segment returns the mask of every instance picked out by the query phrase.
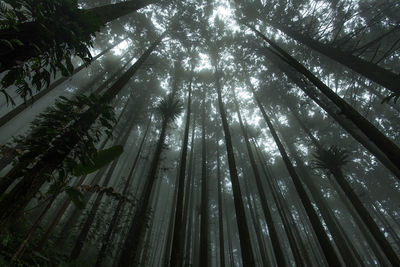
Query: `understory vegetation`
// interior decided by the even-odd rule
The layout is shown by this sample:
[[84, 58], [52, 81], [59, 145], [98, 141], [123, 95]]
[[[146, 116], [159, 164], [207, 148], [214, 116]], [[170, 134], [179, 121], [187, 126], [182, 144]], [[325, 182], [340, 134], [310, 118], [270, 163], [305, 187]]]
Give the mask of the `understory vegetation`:
[[192, 0], [178, 1], [156, 0], [5, 0], [0, 2], [0, 174], [0, 266], [103, 266], [118, 267], [141, 266], [231, 266], [328, 267], [349, 266], [400, 266], [400, 2], [393, 0]]

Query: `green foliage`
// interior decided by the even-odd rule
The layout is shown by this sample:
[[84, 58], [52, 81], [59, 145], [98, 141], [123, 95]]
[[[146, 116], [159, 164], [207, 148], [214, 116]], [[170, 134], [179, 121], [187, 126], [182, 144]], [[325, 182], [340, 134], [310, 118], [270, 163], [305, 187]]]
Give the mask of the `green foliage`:
[[168, 95], [162, 99], [161, 99], [156, 108], [156, 109], [161, 116], [162, 116], [163, 120], [168, 122], [176, 120], [180, 115], [183, 110], [183, 106], [182, 102], [178, 99], [177, 99], [171, 94]]
[[119, 145], [117, 145], [104, 150], [100, 151], [96, 155], [91, 158], [90, 162], [82, 163], [76, 166], [76, 167], [73, 171], [73, 172], [75, 176], [86, 175], [96, 171], [108, 164], [119, 157], [123, 152], [123, 147]]
[[[27, 244], [22, 258], [17, 259], [11, 266], [10, 259], [26, 236], [27, 233], [31, 227], [31, 223], [26, 220], [23, 220], [13, 226], [9, 231], [3, 232], [0, 236], [0, 266], [30, 267], [35, 266], [68, 266], [67, 256], [63, 254], [64, 252], [55, 248], [50, 242], [41, 252], [35, 251], [37, 247], [41, 235], [37, 235]], [[40, 231], [43, 230], [39, 228]]]
[[[7, 62], [13, 66], [0, 82], [0, 90], [5, 96], [7, 101], [13, 102], [6, 89], [12, 85], [17, 86], [17, 93], [25, 99], [28, 95], [32, 95], [32, 87], [38, 90], [49, 86], [51, 78], [59, 71], [64, 77], [72, 74], [74, 69], [71, 59], [74, 55], [80, 58], [88, 65], [92, 58], [88, 48], [92, 46], [92, 41], [95, 32], [99, 30], [101, 23], [97, 17], [89, 11], [78, 9], [77, 0], [23, 0], [19, 1], [11, 0], [6, 0], [6, 4], [2, 4], [0, 8], [0, 31], [7, 34], [3, 34], [5, 39], [0, 39], [1, 63]], [[1, 70], [7, 66], [0, 66]]]
[[[58, 194], [68, 183], [70, 177], [79, 166], [88, 166], [94, 163], [96, 164], [91, 168], [100, 168], [102, 164], [106, 164], [116, 156], [123, 149], [119, 147], [115, 147], [106, 152], [98, 153], [95, 145], [100, 139], [103, 134], [111, 135], [112, 126], [115, 122], [113, 109], [109, 106], [101, 103], [98, 97], [91, 96], [78, 95], [71, 99], [61, 97], [55, 102], [54, 106], [50, 107], [36, 118], [31, 124], [30, 131], [24, 136], [17, 137], [14, 141], [18, 150], [20, 155], [16, 158], [16, 165], [20, 162], [31, 162], [40, 159], [51, 147], [58, 146], [68, 138], [68, 134], [72, 131], [79, 136], [79, 141], [59, 167], [58, 165], [56, 174], [47, 174], [48, 180], [54, 184], [56, 188], [50, 187], [49, 194]], [[88, 129], [83, 124], [82, 128], [77, 127], [74, 123], [81, 119], [82, 115], [88, 109], [100, 111], [99, 121]], [[21, 170], [21, 175], [30, 170], [23, 167]]]
[[312, 163], [314, 167], [314, 168], [318, 169], [331, 170], [339, 169], [348, 162], [348, 158], [349, 156], [346, 150], [338, 148], [337, 146], [333, 145], [326, 150], [327, 149], [322, 149], [318, 150], [317, 151], [314, 155], [315, 159]]
[[65, 191], [69, 198], [74, 204], [77, 208], [81, 209], [85, 208], [86, 203], [85, 203], [83, 194], [78, 190], [72, 187], [67, 187]]

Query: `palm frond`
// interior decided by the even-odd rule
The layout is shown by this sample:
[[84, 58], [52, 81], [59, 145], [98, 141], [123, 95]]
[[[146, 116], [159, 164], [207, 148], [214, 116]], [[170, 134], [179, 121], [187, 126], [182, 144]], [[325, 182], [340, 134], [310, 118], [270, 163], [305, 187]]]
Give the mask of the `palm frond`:
[[7, 3], [3, 1], [0, 1], [0, 13], [5, 13], [13, 9], [12, 8], [12, 7]]
[[334, 145], [326, 149], [318, 149], [314, 155], [315, 160], [312, 161], [313, 168], [320, 169], [330, 170], [340, 168], [348, 162], [348, 158], [349, 156], [346, 150], [345, 149], [341, 149]]
[[162, 99], [161, 99], [156, 108], [157, 112], [162, 116], [163, 120], [169, 121], [173, 121], [177, 119], [183, 110], [183, 106], [182, 102], [178, 99], [177, 99], [172, 95], [170, 94], [168, 95]]

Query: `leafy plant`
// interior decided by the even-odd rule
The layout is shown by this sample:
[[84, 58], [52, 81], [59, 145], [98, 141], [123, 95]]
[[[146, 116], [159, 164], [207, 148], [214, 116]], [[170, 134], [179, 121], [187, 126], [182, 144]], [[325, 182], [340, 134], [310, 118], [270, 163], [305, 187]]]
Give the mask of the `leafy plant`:
[[85, 208], [86, 203], [85, 203], [83, 194], [78, 190], [75, 188], [71, 187], [67, 187], [65, 191], [69, 198], [77, 208], [81, 209]]
[[344, 165], [347, 164], [349, 155], [346, 151], [346, 150], [338, 148], [338, 147], [334, 145], [326, 149], [319, 149], [314, 155], [315, 159], [312, 163], [313, 167], [317, 169], [332, 170], [339, 168]]
[[127, 197], [122, 195], [115, 191], [114, 190], [112, 187], [106, 187], [95, 184], [96, 185], [82, 185], [74, 188], [77, 190], [81, 192], [101, 193], [103, 193], [116, 199], [117, 200], [126, 201], [130, 201]]
[[175, 98], [174, 95], [170, 94], [168, 95], [162, 99], [161, 99], [156, 108], [156, 109], [161, 116], [162, 116], [163, 120], [167, 121], [173, 121], [177, 119], [180, 115], [183, 110], [183, 106], [182, 102], [178, 99]]
[[[25, 135], [14, 138], [15, 148], [18, 148], [19, 154], [15, 160], [14, 165], [21, 165], [21, 175], [28, 170], [28, 166], [24, 166], [24, 162], [30, 162], [40, 160], [50, 147], [56, 146], [60, 141], [60, 137], [70, 132], [75, 122], [79, 120], [86, 110], [92, 108], [99, 108], [101, 112], [97, 122], [89, 130], [85, 129], [75, 128], [72, 130], [80, 136], [79, 141], [71, 151], [67, 157], [57, 169], [56, 173], [47, 174], [48, 181], [52, 183], [48, 190], [47, 195], [58, 194], [67, 186], [72, 175], [78, 175], [90, 173], [100, 168], [119, 156], [122, 152], [122, 147], [118, 146], [99, 152], [97, 150], [95, 145], [104, 134], [111, 135], [112, 126], [115, 122], [113, 108], [107, 105], [101, 103], [99, 98], [95, 96], [90, 96], [78, 95], [71, 99], [61, 97], [55, 102], [54, 106], [50, 107], [36, 118], [31, 124], [30, 131]], [[68, 191], [70, 196], [74, 192]]]
[[95, 32], [99, 30], [101, 22], [96, 16], [89, 11], [83, 10], [78, 8], [77, 0], [44, 0], [40, 1], [32, 0], [5, 0], [0, 9], [0, 72], [9, 70], [0, 82], [0, 90], [6, 98], [7, 102], [14, 103], [6, 89], [13, 85], [17, 87], [17, 93], [25, 99], [29, 95], [33, 95], [32, 88], [39, 90], [50, 85], [51, 76], [55, 77], [58, 71], [64, 76], [72, 75], [74, 69], [71, 59], [74, 55], [80, 58], [88, 65], [92, 58], [88, 48], [93, 46], [92, 40]]
[[89, 162], [78, 164], [73, 171], [74, 176], [86, 175], [98, 170], [104, 166], [108, 164], [120, 156], [123, 152], [123, 147], [119, 145], [117, 145], [101, 151], [97, 152], [97, 154], [91, 158]]

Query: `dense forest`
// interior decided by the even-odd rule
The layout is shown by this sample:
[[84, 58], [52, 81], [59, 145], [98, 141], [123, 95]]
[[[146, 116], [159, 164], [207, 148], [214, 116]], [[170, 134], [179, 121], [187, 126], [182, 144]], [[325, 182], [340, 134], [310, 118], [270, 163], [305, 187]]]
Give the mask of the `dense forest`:
[[400, 266], [400, 2], [396, 0], [187, 0], [0, 0], [0, 266], [110, 266], [114, 267], [147, 266], [185, 267], [230, 266], [328, 267]]

